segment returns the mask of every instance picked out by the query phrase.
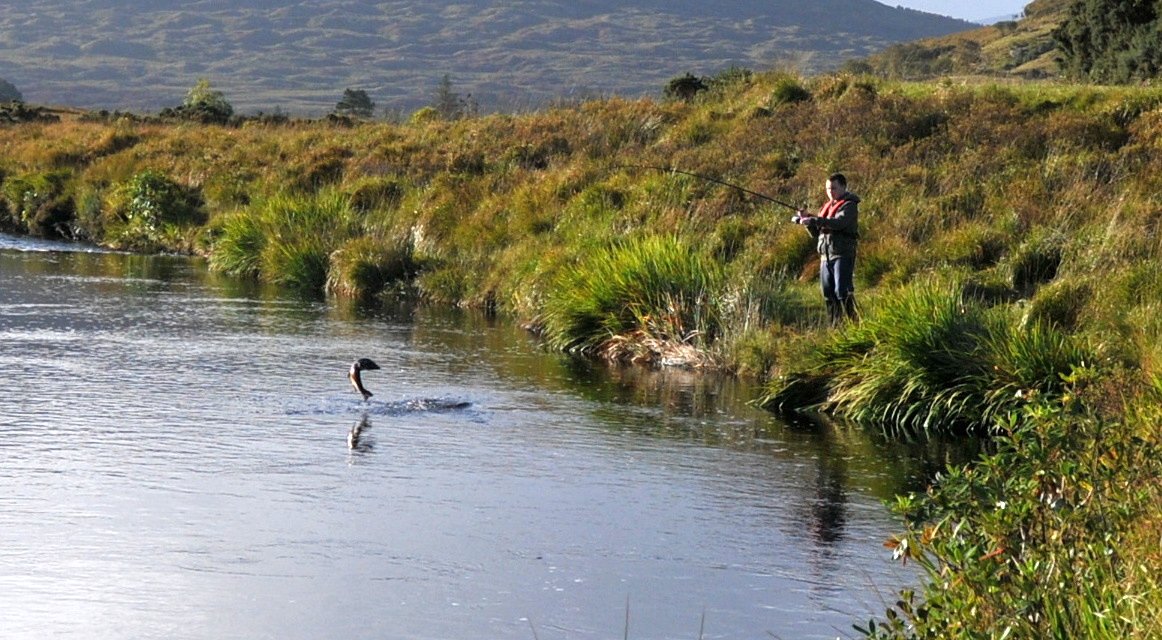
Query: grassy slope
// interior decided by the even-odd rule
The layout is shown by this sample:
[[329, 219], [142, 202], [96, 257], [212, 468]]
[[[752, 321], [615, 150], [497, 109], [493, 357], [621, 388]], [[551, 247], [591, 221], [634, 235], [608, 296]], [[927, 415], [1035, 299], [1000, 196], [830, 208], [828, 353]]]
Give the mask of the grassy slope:
[[[429, 121], [402, 125], [370, 124], [347, 128], [318, 123], [230, 128], [124, 122], [85, 122], [68, 115], [62, 122], [4, 127], [3, 195], [10, 226], [22, 230], [38, 219], [64, 216], [63, 226], [110, 245], [212, 252], [238, 219], [267, 217], [265, 231], [275, 234], [279, 206], [313, 207], [331, 194], [355, 199], [341, 224], [326, 224], [328, 252], [364, 234], [411, 246], [420, 290], [433, 300], [472, 306], [495, 305], [529, 321], [539, 316], [558, 270], [616, 236], [665, 230], [693, 243], [725, 269], [722, 295], [751, 304], [720, 320], [720, 338], [753, 339], [756, 332], [810, 327], [817, 311], [811, 243], [782, 208], [688, 176], [620, 167], [624, 164], [673, 166], [722, 178], [797, 203], [818, 203], [823, 176], [842, 169], [865, 200], [859, 286], [868, 301], [925, 273], [954, 272], [981, 291], [1080, 332], [1115, 328], [1116, 349], [1138, 351], [1151, 372], [1159, 355], [1146, 348], [1158, 331], [1150, 306], [1159, 285], [1144, 265], [1158, 257], [1154, 210], [1160, 91], [1147, 88], [1112, 89], [1047, 85], [876, 84], [843, 75], [804, 79], [775, 73], [740, 82], [694, 103], [610, 100], [519, 116], [496, 115], [454, 122]], [[126, 184], [145, 170], [158, 172], [196, 193], [208, 218], [207, 226], [171, 225], [149, 233], [128, 223]], [[256, 274], [280, 281], [271, 246]], [[788, 102], [788, 87], [802, 85], [810, 99]]]

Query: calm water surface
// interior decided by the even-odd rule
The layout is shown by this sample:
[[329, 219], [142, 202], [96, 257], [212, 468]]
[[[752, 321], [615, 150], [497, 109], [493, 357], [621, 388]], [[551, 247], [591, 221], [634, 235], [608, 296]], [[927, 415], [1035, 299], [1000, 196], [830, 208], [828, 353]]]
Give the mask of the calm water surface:
[[[850, 624], [882, 611], [882, 600], [916, 578], [890, 561], [881, 542], [900, 526], [881, 502], [908, 484], [923, 462], [857, 434], [790, 428], [744, 404], [752, 391], [731, 383], [677, 373], [588, 367], [540, 350], [523, 331], [502, 323], [425, 311], [370, 314], [334, 305], [279, 297], [209, 274], [197, 260], [75, 252], [0, 235], [0, 638], [390, 639], [615, 638], [629, 638], [828, 638], [852, 636]], [[372, 357], [383, 367], [364, 376], [375, 396], [365, 405], [347, 384], [345, 370], [355, 357]]]

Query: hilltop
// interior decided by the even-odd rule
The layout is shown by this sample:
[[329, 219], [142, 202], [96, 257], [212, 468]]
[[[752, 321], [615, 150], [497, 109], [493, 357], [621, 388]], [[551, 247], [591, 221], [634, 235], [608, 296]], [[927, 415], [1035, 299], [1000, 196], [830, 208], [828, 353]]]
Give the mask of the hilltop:
[[443, 75], [449, 75], [458, 93], [471, 94], [484, 110], [537, 107], [555, 99], [615, 94], [625, 96], [656, 95], [667, 80], [683, 74], [712, 75], [733, 66], [764, 70], [782, 65], [806, 73], [824, 71], [897, 43], [972, 29], [971, 23], [865, 0], [822, 0], [805, 4], [794, 0], [747, 0], [729, 3], [647, 0], [628, 4], [606, 0], [566, 3], [532, 0], [492, 3], [475, 0], [452, 2], [341, 0], [203, 0], [182, 3], [118, 0], [28, 0], [6, 7], [0, 18], [0, 55], [5, 61], [4, 78], [15, 84], [29, 102], [102, 109], [152, 112], [178, 103], [199, 78], [209, 78], [241, 112], [281, 110], [295, 115], [319, 115], [332, 109], [346, 87], [365, 89], [381, 109], [410, 110], [429, 103]]

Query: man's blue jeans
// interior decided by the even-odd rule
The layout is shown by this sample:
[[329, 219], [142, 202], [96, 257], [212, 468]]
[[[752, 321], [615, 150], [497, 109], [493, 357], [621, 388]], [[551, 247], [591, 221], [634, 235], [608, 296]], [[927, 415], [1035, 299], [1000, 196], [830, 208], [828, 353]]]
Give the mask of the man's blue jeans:
[[830, 324], [835, 326], [841, 323], [844, 318], [851, 320], [857, 319], [854, 294], [854, 267], [855, 259], [854, 255], [825, 257], [821, 259], [820, 279], [822, 290], [826, 305]]
[[852, 296], [854, 292], [854, 270], [855, 256], [840, 256], [822, 257], [821, 262], [821, 268], [820, 279], [824, 300], [841, 302]]

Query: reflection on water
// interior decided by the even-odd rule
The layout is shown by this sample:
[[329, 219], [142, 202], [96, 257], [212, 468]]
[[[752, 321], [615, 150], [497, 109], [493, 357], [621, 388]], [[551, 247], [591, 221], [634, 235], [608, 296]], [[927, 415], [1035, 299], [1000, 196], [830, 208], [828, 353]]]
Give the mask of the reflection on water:
[[[520, 329], [499, 321], [410, 308], [365, 314], [349, 307], [295, 299], [211, 274], [196, 260], [93, 253], [0, 250], [0, 487], [0, 635], [6, 638], [602, 638], [624, 635], [628, 599], [632, 638], [694, 637], [705, 614], [705, 638], [832, 638], [882, 608], [881, 601], [915, 578], [891, 563], [880, 544], [898, 525], [881, 503], [930, 471], [913, 451], [844, 428], [791, 428], [745, 403], [754, 391], [741, 382], [680, 372], [602, 367], [542, 352]], [[374, 396], [364, 403], [344, 377], [358, 356], [375, 359]]]
[[353, 451], [364, 452], [368, 452], [374, 449], [374, 441], [370, 434], [371, 426], [370, 420], [368, 414], [363, 414], [360, 418], [350, 430], [347, 437], [348, 448]]

